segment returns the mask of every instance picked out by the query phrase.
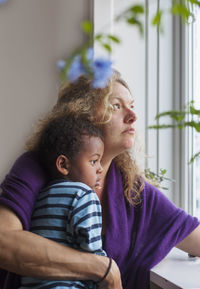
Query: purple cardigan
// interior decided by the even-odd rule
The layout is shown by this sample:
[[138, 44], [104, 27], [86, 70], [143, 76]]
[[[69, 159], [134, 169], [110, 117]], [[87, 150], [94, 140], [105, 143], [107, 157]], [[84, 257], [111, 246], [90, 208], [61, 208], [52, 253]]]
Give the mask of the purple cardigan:
[[[163, 259], [174, 246], [182, 240], [196, 228], [199, 224], [197, 219], [187, 214], [172, 203], [157, 189], [146, 182], [145, 187], [142, 193], [142, 203], [139, 207], [134, 207], [128, 204], [124, 198], [122, 184], [122, 175], [113, 162], [108, 173], [107, 184], [107, 189], [108, 213], [106, 219], [106, 233], [104, 243], [104, 248], [108, 255], [116, 261], [121, 271], [123, 287], [125, 289], [145, 289], [149, 288], [149, 270]], [[47, 179], [43, 171], [40, 166], [36, 154], [28, 152], [24, 154], [17, 160], [1, 186], [4, 193], [0, 197], [0, 203], [5, 205], [12, 209], [19, 217], [23, 225], [25, 230], [29, 229], [30, 219], [36, 196], [41, 187], [43, 187]], [[3, 269], [0, 273], [0, 289], [16, 289], [18, 285], [18, 277], [13, 274], [7, 274]]]

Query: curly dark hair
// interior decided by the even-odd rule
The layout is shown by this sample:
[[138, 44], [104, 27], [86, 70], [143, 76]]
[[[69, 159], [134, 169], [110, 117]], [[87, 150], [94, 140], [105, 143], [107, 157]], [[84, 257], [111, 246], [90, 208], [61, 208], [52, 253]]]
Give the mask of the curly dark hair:
[[84, 144], [85, 140], [84, 140], [83, 136], [95, 137], [99, 137], [103, 142], [103, 135], [99, 128], [98, 128], [88, 120], [84, 118], [80, 117], [67, 116], [63, 116], [54, 119], [47, 124], [44, 128], [42, 132], [36, 148], [37, 153], [38, 152], [40, 160], [42, 164], [48, 171], [51, 177], [55, 176], [56, 168], [56, 160], [58, 156], [62, 154], [66, 156], [70, 160], [74, 160], [79, 152], [83, 149]]

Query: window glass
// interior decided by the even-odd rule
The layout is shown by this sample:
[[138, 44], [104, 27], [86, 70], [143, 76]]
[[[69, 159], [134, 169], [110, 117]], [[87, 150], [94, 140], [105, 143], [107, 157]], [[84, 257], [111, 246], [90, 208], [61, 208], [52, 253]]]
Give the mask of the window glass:
[[[195, 16], [195, 20], [191, 27], [190, 31], [192, 44], [191, 46], [191, 50], [190, 64], [192, 68], [192, 79], [191, 83], [192, 87], [191, 92], [192, 90], [192, 97], [195, 103], [194, 107], [200, 110], [200, 9], [196, 9], [194, 12]], [[194, 160], [192, 172], [193, 174], [192, 181], [193, 179], [193, 214], [200, 219], [200, 156]], [[200, 151], [200, 132], [196, 132], [196, 130], [193, 130], [192, 144], [193, 150], [193, 155]], [[193, 120], [200, 121], [200, 117]]]

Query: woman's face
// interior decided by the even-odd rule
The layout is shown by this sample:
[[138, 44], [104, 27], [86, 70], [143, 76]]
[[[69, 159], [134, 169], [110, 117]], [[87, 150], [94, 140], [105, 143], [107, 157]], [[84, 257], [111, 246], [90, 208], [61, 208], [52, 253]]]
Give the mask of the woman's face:
[[104, 135], [104, 143], [105, 147], [104, 152], [112, 157], [114, 157], [126, 150], [130, 149], [133, 146], [135, 130], [134, 129], [134, 123], [137, 119], [134, 110], [134, 106], [133, 99], [128, 89], [121, 84], [117, 82], [114, 85], [113, 92], [110, 98], [110, 103], [113, 109], [112, 116], [111, 120], [102, 127]]

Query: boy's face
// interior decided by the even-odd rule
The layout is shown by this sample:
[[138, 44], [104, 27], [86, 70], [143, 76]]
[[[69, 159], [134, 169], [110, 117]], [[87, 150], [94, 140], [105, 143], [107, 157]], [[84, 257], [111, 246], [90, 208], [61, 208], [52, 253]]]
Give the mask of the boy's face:
[[104, 150], [104, 145], [103, 141], [99, 138], [98, 137], [94, 137], [82, 136], [83, 137], [84, 145], [83, 149], [79, 152], [77, 156], [74, 160], [70, 161], [70, 165], [69, 172], [68, 176], [70, 180], [78, 182], [82, 182], [86, 184], [94, 190], [94, 189], [100, 185], [100, 182], [101, 174], [103, 170], [100, 163]]

